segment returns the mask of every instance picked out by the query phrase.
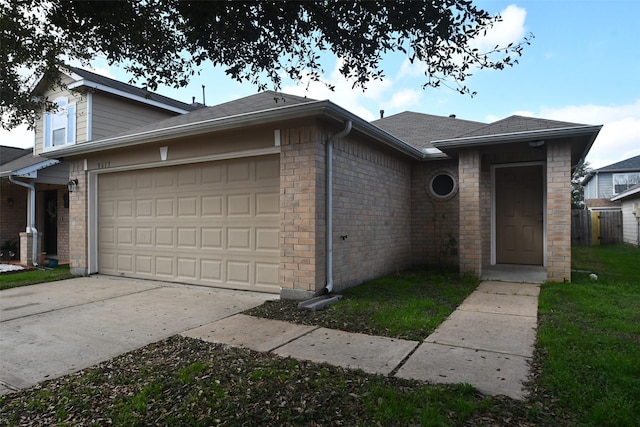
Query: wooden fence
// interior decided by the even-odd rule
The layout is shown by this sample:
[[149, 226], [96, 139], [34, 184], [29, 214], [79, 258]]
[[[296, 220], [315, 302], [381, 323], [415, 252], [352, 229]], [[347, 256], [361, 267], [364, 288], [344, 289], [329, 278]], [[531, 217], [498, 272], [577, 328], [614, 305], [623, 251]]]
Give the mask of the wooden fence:
[[607, 245], [612, 244], [622, 243], [622, 211], [602, 211], [572, 210], [571, 237], [573, 246]]

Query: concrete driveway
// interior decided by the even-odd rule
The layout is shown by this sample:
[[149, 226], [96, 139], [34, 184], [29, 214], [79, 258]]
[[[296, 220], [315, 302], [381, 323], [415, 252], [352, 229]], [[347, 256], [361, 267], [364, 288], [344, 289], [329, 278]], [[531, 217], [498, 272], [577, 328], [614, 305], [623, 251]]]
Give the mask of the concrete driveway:
[[274, 295], [129, 279], [93, 276], [0, 291], [0, 394], [29, 387], [42, 381], [78, 371], [121, 354], [199, 326], [222, 319], [263, 303], [266, 299], [275, 299]]

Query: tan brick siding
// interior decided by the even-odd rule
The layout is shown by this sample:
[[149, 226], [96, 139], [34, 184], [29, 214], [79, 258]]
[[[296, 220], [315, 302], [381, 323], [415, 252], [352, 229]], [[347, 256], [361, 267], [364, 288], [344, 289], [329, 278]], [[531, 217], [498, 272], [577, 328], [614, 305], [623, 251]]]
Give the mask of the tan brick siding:
[[571, 281], [571, 150], [571, 146], [565, 141], [547, 141], [547, 226], [547, 279], [551, 281]]
[[334, 195], [333, 236], [334, 286], [336, 290], [358, 284], [367, 279], [393, 272], [411, 263], [412, 234], [411, 229], [411, 167], [410, 163], [377, 148], [366, 142], [349, 135], [334, 143], [334, 172], [333, 187]]
[[78, 179], [78, 184], [69, 196], [69, 221], [68, 225], [69, 235], [69, 256], [71, 272], [77, 275], [84, 275], [88, 273], [88, 245], [87, 222], [87, 193], [88, 187], [87, 178], [82, 159], [70, 162], [69, 174], [70, 172], [70, 179]]
[[481, 276], [482, 268], [482, 238], [481, 203], [488, 203], [480, 198], [480, 175], [481, 157], [479, 151], [464, 151], [459, 154], [459, 194], [461, 219], [460, 224], [460, 243], [459, 254], [460, 262], [459, 267], [461, 273], [469, 273]]
[[[19, 233], [26, 231], [27, 213], [27, 204], [28, 190], [21, 186], [9, 182], [3, 178], [0, 184], [0, 245], [9, 240], [14, 240], [19, 241]], [[12, 199], [12, 206], [9, 205], [9, 199]]]
[[318, 206], [324, 192], [321, 187], [324, 174], [321, 168], [324, 157], [322, 145], [318, 143], [318, 128], [314, 123], [297, 127], [281, 129], [280, 184], [280, 216], [281, 220], [280, 237], [281, 256], [279, 274], [281, 287], [285, 289], [312, 292], [324, 286], [324, 216], [318, 218], [317, 209], [324, 209], [324, 205]]
[[435, 197], [430, 190], [431, 180], [440, 173], [448, 173], [459, 183], [457, 160], [444, 160], [435, 162], [421, 163], [415, 163], [412, 168], [412, 227], [412, 259], [414, 264], [424, 264], [440, 266], [458, 265], [457, 247], [447, 246], [450, 235], [459, 243], [459, 187], [451, 197], [443, 198]]

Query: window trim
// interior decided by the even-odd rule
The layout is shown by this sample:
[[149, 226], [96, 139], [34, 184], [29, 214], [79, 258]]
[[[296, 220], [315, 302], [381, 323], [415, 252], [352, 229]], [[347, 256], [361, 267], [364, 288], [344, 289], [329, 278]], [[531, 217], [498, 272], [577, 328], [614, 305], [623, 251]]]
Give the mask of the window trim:
[[[58, 110], [44, 113], [43, 136], [43, 151], [51, 150], [76, 144], [76, 114], [77, 112], [76, 103], [70, 102], [68, 97], [58, 97], [53, 102], [58, 105]], [[54, 130], [64, 129], [64, 135], [63, 144], [53, 145], [53, 136]], [[53, 127], [55, 118], [59, 118], [64, 126]]]
[[[428, 184], [428, 191], [430, 195], [436, 199], [441, 201], [445, 201], [450, 199], [456, 195], [458, 191], [458, 183], [456, 178], [450, 171], [446, 170], [437, 170], [430, 178]], [[452, 180], [453, 186], [449, 193], [445, 195], [441, 195], [435, 192], [433, 185], [435, 180], [442, 175], [448, 176]]]
[[[638, 172], [634, 172], [614, 173], [612, 175], [612, 191], [613, 195], [617, 195], [627, 190], [633, 186], [640, 182], [640, 171], [636, 171]], [[616, 177], [621, 177], [621, 175], [625, 177], [627, 187], [621, 191], [616, 191]], [[631, 175], [638, 175], [638, 183], [629, 184], [630, 179], [629, 179]]]

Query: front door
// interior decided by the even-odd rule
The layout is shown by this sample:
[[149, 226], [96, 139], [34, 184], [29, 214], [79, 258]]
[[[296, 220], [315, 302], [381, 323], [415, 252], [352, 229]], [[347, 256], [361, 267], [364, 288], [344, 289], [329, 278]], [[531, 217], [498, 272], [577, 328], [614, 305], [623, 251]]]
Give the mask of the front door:
[[543, 265], [543, 170], [542, 165], [526, 165], [528, 166], [502, 167], [495, 169], [496, 209], [495, 215], [496, 221], [496, 263], [501, 264], [520, 264]]

